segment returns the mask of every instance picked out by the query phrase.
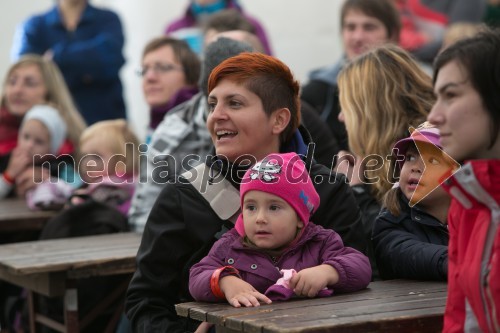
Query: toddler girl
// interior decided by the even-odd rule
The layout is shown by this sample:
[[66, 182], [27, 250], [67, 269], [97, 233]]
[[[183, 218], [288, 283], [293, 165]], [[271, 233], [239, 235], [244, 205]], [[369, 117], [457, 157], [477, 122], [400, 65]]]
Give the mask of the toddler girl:
[[261, 302], [270, 303], [274, 300], [284, 300], [294, 296], [305, 297], [328, 296], [334, 292], [350, 292], [365, 288], [371, 280], [371, 268], [368, 258], [357, 250], [344, 246], [340, 236], [332, 230], [323, 228], [310, 222], [310, 218], [319, 205], [319, 198], [303, 162], [296, 153], [269, 155], [246, 172], [240, 187], [241, 208], [242, 212], [236, 222], [235, 227], [214, 244], [209, 254], [190, 269], [189, 288], [192, 296], [199, 301], [215, 301], [226, 300], [235, 307], [246, 306], [258, 306]]

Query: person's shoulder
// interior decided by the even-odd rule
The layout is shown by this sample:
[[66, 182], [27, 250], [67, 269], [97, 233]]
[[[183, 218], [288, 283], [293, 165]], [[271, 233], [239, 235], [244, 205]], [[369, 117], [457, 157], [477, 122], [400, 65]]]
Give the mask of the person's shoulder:
[[58, 15], [56, 7], [54, 7], [50, 9], [43, 12], [36, 13], [30, 16], [24, 20], [23, 25], [26, 26], [38, 26], [47, 22], [49, 22], [57, 20], [59, 15]]
[[406, 211], [405, 207], [400, 207], [402, 208], [399, 215], [395, 215], [390, 212], [385, 206], [380, 212], [376, 218], [375, 227], [379, 228], [385, 226], [403, 225], [405, 222], [410, 221], [411, 223], [411, 217], [408, 211]]
[[119, 18], [118, 14], [114, 11], [108, 8], [96, 7], [89, 4], [88, 5], [88, 11], [92, 16], [101, 21], [110, 20], [119, 20]]

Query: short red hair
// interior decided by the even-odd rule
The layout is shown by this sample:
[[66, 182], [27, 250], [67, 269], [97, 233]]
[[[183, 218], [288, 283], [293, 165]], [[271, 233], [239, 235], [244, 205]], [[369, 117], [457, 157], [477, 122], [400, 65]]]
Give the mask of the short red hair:
[[282, 108], [286, 108], [290, 110], [291, 118], [289, 124], [281, 134], [281, 142], [288, 142], [300, 124], [300, 112], [299, 83], [294, 78], [292, 73], [287, 65], [275, 57], [259, 53], [252, 53], [246, 52], [227, 59], [212, 70], [208, 82], [208, 92], [210, 93], [221, 80], [226, 79], [242, 85], [255, 94], [261, 99], [265, 114], [269, 116], [275, 111]]

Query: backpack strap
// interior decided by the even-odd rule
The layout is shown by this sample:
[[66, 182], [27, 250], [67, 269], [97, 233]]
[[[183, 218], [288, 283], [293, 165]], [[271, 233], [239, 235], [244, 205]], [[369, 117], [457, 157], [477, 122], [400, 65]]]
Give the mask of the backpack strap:
[[220, 219], [230, 221], [234, 224], [240, 212], [240, 192], [222, 175], [218, 174], [214, 179], [210, 179], [210, 168], [204, 163], [203, 163], [181, 174], [181, 176], [191, 183], [194, 187], [210, 205], [212, 209]]

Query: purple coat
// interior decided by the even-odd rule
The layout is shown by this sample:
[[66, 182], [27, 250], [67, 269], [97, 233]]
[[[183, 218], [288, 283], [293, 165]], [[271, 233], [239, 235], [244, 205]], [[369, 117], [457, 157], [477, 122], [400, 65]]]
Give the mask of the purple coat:
[[335, 232], [309, 222], [299, 241], [286, 250], [275, 263], [270, 256], [258, 250], [249, 248], [242, 244], [242, 238], [235, 229], [230, 230], [219, 240], [213, 246], [208, 255], [190, 269], [189, 290], [194, 299], [198, 301], [221, 301], [213, 295], [210, 286], [210, 278], [215, 270], [223, 266], [232, 266], [239, 270], [241, 278], [252, 285], [259, 292], [263, 293], [281, 277], [280, 269], [294, 269], [298, 272], [303, 269], [323, 264], [328, 264], [335, 268], [340, 276], [337, 284], [328, 287], [337, 292], [351, 292], [366, 288], [371, 279], [371, 267], [368, 258], [360, 252], [352, 248], [344, 246], [340, 236]]
[[[244, 13], [240, 5], [234, 0], [226, 0], [226, 9], [235, 9], [241, 13], [253, 26], [255, 30], [255, 34], [261, 42], [267, 54], [272, 55], [272, 50], [266, 33], [261, 23], [256, 19], [247, 15], [248, 14]], [[168, 35], [175, 31], [186, 28], [194, 27], [198, 26], [196, 20], [190, 9], [189, 5], [185, 12], [184, 16], [169, 23], [165, 31], [165, 34]]]

